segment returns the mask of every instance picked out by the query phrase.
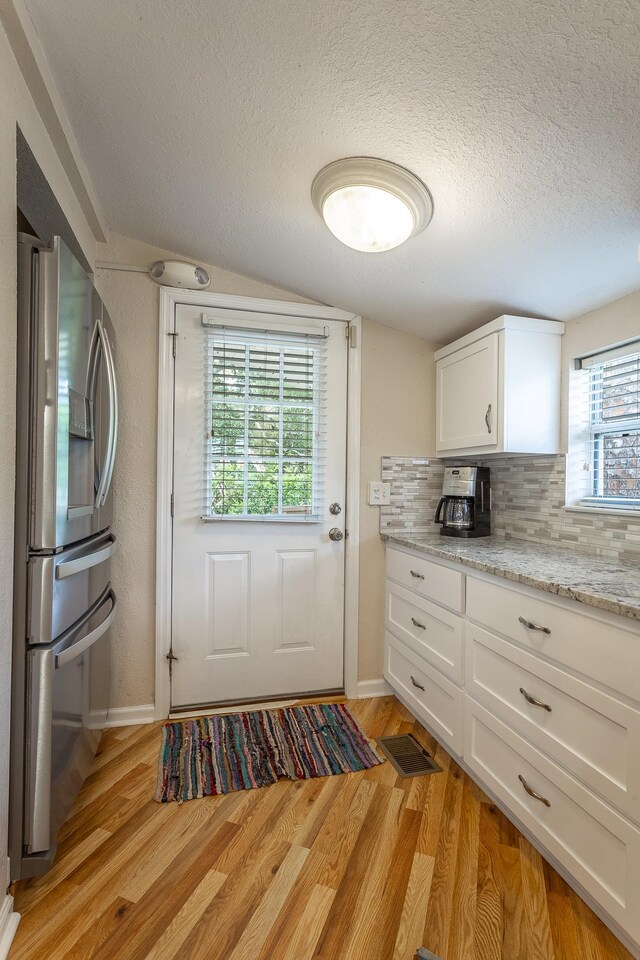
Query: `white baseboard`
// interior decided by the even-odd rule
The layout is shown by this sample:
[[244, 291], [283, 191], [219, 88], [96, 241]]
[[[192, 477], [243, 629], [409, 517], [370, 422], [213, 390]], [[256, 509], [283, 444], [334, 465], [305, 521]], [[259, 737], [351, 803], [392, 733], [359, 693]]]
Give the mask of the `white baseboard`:
[[391, 695], [393, 691], [391, 687], [383, 677], [372, 680], [358, 681], [357, 688], [357, 695], [358, 699], [367, 698], [382, 697]]
[[107, 721], [107, 727], [114, 727], [145, 724], [155, 722], [155, 708], [154, 704], [138, 705], [140, 706], [110, 708]]
[[20, 914], [13, 911], [13, 897], [6, 895], [3, 902], [0, 906], [0, 960], [6, 960], [12, 942], [20, 919]]

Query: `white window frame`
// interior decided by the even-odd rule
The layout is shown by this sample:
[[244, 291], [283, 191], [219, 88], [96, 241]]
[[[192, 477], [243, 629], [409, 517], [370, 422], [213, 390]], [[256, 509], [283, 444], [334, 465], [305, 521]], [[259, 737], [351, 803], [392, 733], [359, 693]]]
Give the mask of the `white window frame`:
[[[617, 344], [585, 356], [576, 358], [569, 407], [569, 431], [570, 437], [567, 485], [577, 487], [579, 492], [564, 508], [570, 511], [609, 514], [619, 516], [640, 515], [640, 498], [615, 497], [600, 495], [595, 492], [598, 469], [598, 456], [595, 439], [609, 433], [619, 433], [621, 424], [630, 431], [640, 431], [640, 417], [604, 421], [594, 419], [591, 374], [591, 369], [604, 363], [640, 353], [640, 339]], [[585, 472], [580, 476], [579, 462]], [[588, 491], [585, 487], [587, 480], [584, 475], [588, 475]]]

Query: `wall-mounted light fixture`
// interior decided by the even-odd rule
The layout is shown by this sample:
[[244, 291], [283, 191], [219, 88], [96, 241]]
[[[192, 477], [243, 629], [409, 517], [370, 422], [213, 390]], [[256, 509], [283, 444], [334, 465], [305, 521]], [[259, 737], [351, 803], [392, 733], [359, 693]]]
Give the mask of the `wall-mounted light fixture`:
[[181, 287], [189, 289], [206, 289], [210, 283], [210, 276], [204, 268], [194, 263], [176, 260], [160, 260], [153, 262], [149, 268], [149, 274], [152, 280], [162, 285]]

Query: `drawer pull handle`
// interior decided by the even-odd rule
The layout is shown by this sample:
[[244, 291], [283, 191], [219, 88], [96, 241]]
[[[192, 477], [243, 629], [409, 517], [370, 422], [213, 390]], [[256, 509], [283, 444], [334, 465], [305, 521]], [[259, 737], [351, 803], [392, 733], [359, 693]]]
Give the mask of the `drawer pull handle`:
[[411, 569], [410, 573], [413, 578], [424, 580], [425, 579], [424, 575]]
[[549, 712], [552, 712], [552, 707], [549, 705], [529, 695], [525, 688], [521, 687], [520, 686], [519, 691], [523, 696], [527, 702], [534, 706], [539, 707]]
[[419, 628], [422, 630], [426, 630], [426, 626], [418, 621], [413, 617], [411, 617], [411, 621], [414, 626]]
[[528, 795], [537, 800], [543, 803], [545, 806], [550, 807], [551, 805], [550, 801], [546, 798], [539, 794], [529, 786], [524, 777], [519, 773], [518, 778]]
[[521, 616], [519, 616], [518, 621], [522, 624], [528, 629], [533, 631], [537, 631], [542, 632], [549, 635], [552, 634], [550, 628], [538, 625], [532, 622]]
[[425, 691], [425, 687], [416, 681], [412, 674], [410, 678], [413, 685], [419, 689], [423, 691]]

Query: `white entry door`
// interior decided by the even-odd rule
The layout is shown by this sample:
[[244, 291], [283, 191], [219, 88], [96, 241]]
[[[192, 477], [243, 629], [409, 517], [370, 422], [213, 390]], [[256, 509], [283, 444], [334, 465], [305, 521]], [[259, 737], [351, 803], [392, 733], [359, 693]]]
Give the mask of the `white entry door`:
[[347, 323], [180, 305], [176, 306], [172, 652], [171, 704], [173, 709], [233, 701], [245, 701], [343, 689], [344, 537], [346, 469]]

